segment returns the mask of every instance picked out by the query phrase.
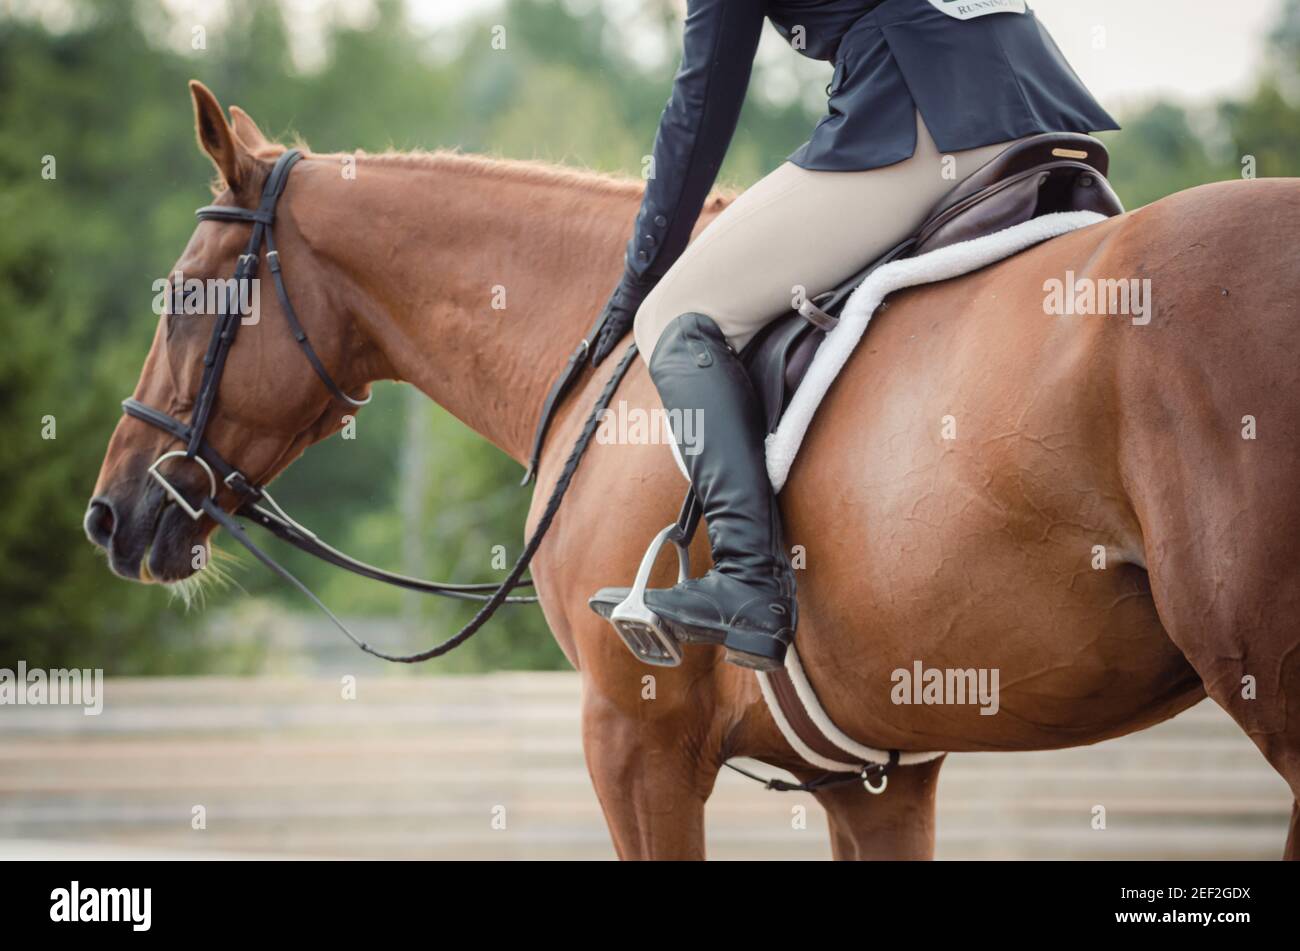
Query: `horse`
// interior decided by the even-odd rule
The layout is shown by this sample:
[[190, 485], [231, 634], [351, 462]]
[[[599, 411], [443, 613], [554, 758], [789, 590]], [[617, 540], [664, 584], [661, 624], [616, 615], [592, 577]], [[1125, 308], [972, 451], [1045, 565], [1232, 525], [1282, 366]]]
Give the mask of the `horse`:
[[[1156, 725], [1209, 696], [1225, 709], [1300, 798], [1300, 696], [1300, 492], [1300, 375], [1291, 346], [1300, 275], [1286, 254], [1300, 239], [1300, 182], [1278, 179], [1205, 184], [1055, 239], [966, 276], [892, 295], [823, 401], [780, 498], [790, 544], [799, 550], [800, 656], [830, 717], [851, 737], [885, 750], [966, 752], [1052, 749], [1090, 744]], [[641, 183], [572, 169], [452, 153], [305, 153], [281, 201], [276, 234], [291, 297], [330, 376], [353, 395], [380, 379], [408, 382], [523, 465], [545, 391], [619, 275], [627, 228], [641, 200]], [[723, 662], [721, 650], [688, 646], [680, 667], [643, 666], [585, 603], [600, 586], [628, 583], [652, 534], [675, 517], [685, 482], [662, 440], [593, 441], [532, 567], [545, 621], [581, 678], [584, 756], [618, 856], [627, 860], [705, 857], [704, 807], [725, 760], [749, 756], [808, 778], [814, 773], [783, 740], [752, 674]], [[207, 432], [219, 453], [263, 485], [355, 411], [333, 399], [302, 357], [272, 298], [233, 346]], [[187, 517], [146, 477], [149, 464], [177, 444], [161, 430], [125, 416], [111, 436], [87, 517], [87, 531], [120, 577], [172, 585], [189, 577], [216, 523]], [[933, 857], [939, 760], [896, 768], [882, 796], [847, 784], [819, 789], [837, 859]], [[191, 82], [199, 145], [221, 174], [220, 204], [254, 207], [271, 163], [281, 152], [237, 106], [228, 121], [214, 95]], [[184, 419], [198, 389], [207, 330], [202, 320], [160, 320], [134, 398]], [[996, 716], [967, 703], [897, 703], [894, 671], [925, 668], [998, 670], [1001, 682]], [[1148, 318], [1045, 312], [1045, 288], [1070, 274], [1075, 281], [1150, 280]], [[614, 361], [587, 371], [552, 424], [526, 529], [530, 534]], [[230, 275], [249, 229], [212, 220], [199, 223], [175, 267], [188, 279]], [[660, 405], [639, 359], [616, 393], [629, 412]], [[197, 467], [177, 465], [172, 483], [189, 496], [208, 491]], [[1300, 804], [1292, 812], [1284, 856], [1300, 859]], [[729, 199], [712, 194], [700, 221], [705, 226]], [[709, 563], [703, 533], [697, 533], [692, 560]], [[235, 505], [224, 485], [217, 504]]]

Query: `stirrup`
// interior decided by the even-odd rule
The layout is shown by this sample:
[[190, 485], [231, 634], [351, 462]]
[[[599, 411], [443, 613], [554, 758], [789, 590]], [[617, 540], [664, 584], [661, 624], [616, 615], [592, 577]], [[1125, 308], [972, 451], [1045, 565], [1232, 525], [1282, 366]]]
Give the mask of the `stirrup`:
[[640, 564], [632, 587], [627, 595], [608, 615], [608, 620], [628, 648], [639, 660], [650, 665], [671, 667], [680, 665], [683, 658], [680, 644], [655, 612], [648, 608], [644, 600], [648, 582], [660, 551], [670, 541], [676, 548], [679, 566], [678, 584], [690, 577], [689, 551], [682, 542], [678, 524], [674, 522], [659, 532], [649, 546]]

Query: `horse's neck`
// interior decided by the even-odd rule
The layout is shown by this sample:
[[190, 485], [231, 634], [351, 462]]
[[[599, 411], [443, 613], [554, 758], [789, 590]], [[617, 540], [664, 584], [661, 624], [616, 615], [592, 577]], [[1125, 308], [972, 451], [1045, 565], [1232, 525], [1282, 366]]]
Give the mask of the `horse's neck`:
[[355, 179], [329, 183], [354, 225], [332, 229], [317, 252], [335, 259], [357, 291], [352, 308], [356, 321], [380, 354], [376, 376], [406, 380], [517, 460], [525, 460], [540, 405], [550, 384], [590, 324], [619, 277], [627, 232], [639, 201], [638, 187], [515, 163], [493, 163], [470, 157], [439, 155], [420, 158], [361, 158]]

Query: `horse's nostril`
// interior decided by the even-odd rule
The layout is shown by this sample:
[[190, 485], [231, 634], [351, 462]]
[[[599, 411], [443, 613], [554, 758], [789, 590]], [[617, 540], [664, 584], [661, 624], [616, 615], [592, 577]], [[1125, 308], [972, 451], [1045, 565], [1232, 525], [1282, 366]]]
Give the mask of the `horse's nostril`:
[[103, 548], [108, 548], [114, 533], [116, 521], [112, 503], [104, 497], [97, 497], [90, 502], [84, 521], [84, 529], [89, 539], [97, 545]]

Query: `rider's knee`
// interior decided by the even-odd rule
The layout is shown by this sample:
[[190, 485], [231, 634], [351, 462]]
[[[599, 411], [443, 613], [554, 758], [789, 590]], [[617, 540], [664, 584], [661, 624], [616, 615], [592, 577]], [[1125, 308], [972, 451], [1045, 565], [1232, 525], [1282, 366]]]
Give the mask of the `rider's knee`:
[[713, 318], [697, 309], [686, 307], [677, 302], [667, 306], [660, 302], [654, 307], [648, 307], [652, 300], [648, 297], [634, 319], [634, 334], [639, 352], [648, 364], [661, 339], [670, 328], [678, 327], [678, 334], [684, 333], [689, 336], [713, 338], [722, 343], [730, 345], [730, 341]]
[[638, 309], [634, 319], [633, 332], [639, 351], [645, 360], [649, 360], [663, 331], [681, 311], [673, 310], [667, 294], [663, 292], [664, 287], [662, 283], [652, 290]]

